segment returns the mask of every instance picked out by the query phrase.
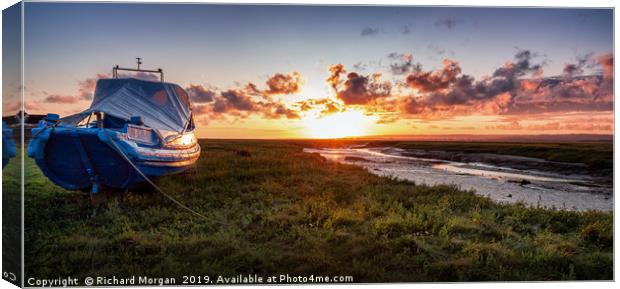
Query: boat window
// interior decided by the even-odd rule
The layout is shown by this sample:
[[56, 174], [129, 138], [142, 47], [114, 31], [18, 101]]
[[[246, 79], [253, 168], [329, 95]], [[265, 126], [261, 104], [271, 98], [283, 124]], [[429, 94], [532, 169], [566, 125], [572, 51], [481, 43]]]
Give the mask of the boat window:
[[126, 120], [119, 118], [106, 114], [103, 119], [103, 124], [104, 128], [117, 129], [122, 129], [125, 125], [127, 122]]
[[127, 135], [130, 139], [144, 144], [153, 145], [157, 143], [157, 139], [155, 135], [154, 133], [153, 135], [152, 129], [139, 126], [134, 126], [136, 125], [129, 124], [127, 127]]
[[[116, 129], [122, 129], [128, 121], [127, 120], [110, 115], [102, 113], [103, 128]], [[97, 127], [97, 118], [95, 112], [85, 116], [77, 123], [76, 127], [84, 127], [93, 128]]]
[[[107, 114], [101, 113], [102, 117], [103, 125], [104, 128], [119, 129], [123, 128], [127, 122], [126, 120]], [[80, 120], [76, 124], [77, 127], [90, 127], [92, 128], [97, 127], [97, 117], [95, 116], [96, 112], [86, 115]]]
[[76, 126], [79, 127], [88, 127], [88, 125], [91, 121], [92, 118], [94, 121], [94, 117], [92, 113], [82, 118], [79, 122], [78, 121]]

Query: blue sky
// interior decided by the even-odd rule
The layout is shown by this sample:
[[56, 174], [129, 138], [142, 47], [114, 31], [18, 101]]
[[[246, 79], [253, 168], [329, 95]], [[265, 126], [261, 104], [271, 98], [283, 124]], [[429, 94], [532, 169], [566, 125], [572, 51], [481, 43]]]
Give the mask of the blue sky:
[[13, 115], [18, 111], [21, 96], [19, 88], [21, 81], [21, 31], [20, 26], [14, 24], [21, 23], [21, 12], [18, 6], [15, 5], [3, 11], [3, 31], [2, 38], [3, 46], [2, 55], [3, 85], [2, 90], [3, 116], [6, 113]]
[[[561, 75], [565, 65], [587, 55], [594, 61], [601, 55], [613, 53], [613, 9], [411, 7], [397, 6], [312, 6], [102, 3], [33, 3], [25, 3], [25, 83], [29, 100], [42, 103], [49, 95], [75, 95], [81, 81], [109, 71], [116, 64], [133, 67], [138, 56], [143, 58], [145, 68], [164, 68], [167, 80], [185, 87], [195, 84], [219, 91], [242, 86], [248, 82], [262, 84], [274, 74], [299, 72], [302, 77], [304, 98], [295, 99], [335, 97], [333, 88], [325, 84], [330, 65], [343, 64], [349, 73], [354, 70], [366, 76], [379, 71], [396, 85], [406, 82], [402, 75], [390, 75], [389, 65], [396, 60], [388, 58], [389, 53], [412, 54], [414, 63], [419, 63], [424, 71], [434, 71], [442, 68], [442, 60], [448, 58], [457, 61], [462, 72], [480, 81], [490, 77], [497, 68], [513, 60], [518, 51], [528, 50], [532, 53], [531, 62], [543, 64], [544, 76]], [[88, 102], [39, 105], [39, 110], [54, 110], [63, 114], [78, 111], [88, 106]], [[208, 124], [214, 129], [235, 126], [242, 130], [238, 123], [215, 120]], [[587, 66], [583, 74], [601, 73], [601, 66]], [[408, 122], [399, 124], [402, 131], [415, 125]]]
[[[560, 73], [562, 65], [579, 54], [611, 52], [612, 48], [612, 10], [438, 8], [406, 7], [274, 6], [153, 4], [88, 4], [26, 3], [26, 71], [28, 80], [50, 86], [106, 71], [115, 64], [133, 65], [134, 57], [142, 55], [147, 66], [163, 67], [172, 81], [230, 85], [237, 81], [252, 80], [280, 71], [307, 71], [309, 75], [326, 75], [325, 66], [331, 63], [342, 63], [349, 66], [355, 63], [377, 61], [387, 64], [386, 55], [391, 52], [412, 53], [415, 59], [428, 68], [439, 67], [443, 56], [458, 59], [467, 73], [478, 76], [491, 73], [495, 67], [511, 58], [518, 48], [531, 50], [547, 60], [548, 65], [545, 69], [549, 74]], [[367, 36], [360, 35], [366, 27], [378, 32]], [[455, 27], [440, 24], [454, 19]], [[403, 34], [406, 25], [411, 33]], [[439, 56], [437, 50], [446, 52]]]

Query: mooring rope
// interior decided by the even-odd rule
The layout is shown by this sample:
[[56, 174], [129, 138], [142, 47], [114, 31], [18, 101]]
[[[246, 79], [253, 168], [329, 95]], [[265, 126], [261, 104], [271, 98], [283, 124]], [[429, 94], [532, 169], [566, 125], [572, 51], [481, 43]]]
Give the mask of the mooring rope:
[[196, 211], [188, 207], [165, 192], [144, 174], [141, 171], [118, 146], [114, 141], [112, 137], [106, 132], [106, 135], [114, 147], [121, 155], [138, 173], [143, 178], [161, 194], [176, 204], [180, 207], [194, 214], [203, 218], [208, 219], [207, 217]]

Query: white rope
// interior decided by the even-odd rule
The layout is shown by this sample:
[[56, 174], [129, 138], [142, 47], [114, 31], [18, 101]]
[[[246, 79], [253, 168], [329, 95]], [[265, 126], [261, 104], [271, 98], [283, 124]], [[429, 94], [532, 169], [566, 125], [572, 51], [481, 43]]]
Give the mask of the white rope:
[[198, 212], [193, 210], [180, 202], [165, 192], [145, 175], [139, 169], [127, 156], [118, 146], [110, 136], [109, 136], [106, 131], [106, 135], [109, 139], [112, 144], [115, 148], [128, 163], [152, 186], [161, 194], [176, 204], [180, 207], [194, 214], [203, 218], [207, 219], [207, 217], [203, 215]]

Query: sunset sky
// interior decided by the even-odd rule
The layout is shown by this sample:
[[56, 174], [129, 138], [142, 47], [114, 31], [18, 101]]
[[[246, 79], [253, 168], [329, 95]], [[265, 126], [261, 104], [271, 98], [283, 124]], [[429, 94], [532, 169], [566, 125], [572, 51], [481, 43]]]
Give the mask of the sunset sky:
[[613, 13], [611, 9], [515, 9], [391, 7], [197, 5], [25, 3], [25, 79], [26, 111], [33, 113], [55, 112], [65, 116], [89, 107], [96, 78], [109, 76], [112, 66], [135, 67], [135, 57], [142, 57], [145, 68], [163, 68], [167, 81], [176, 83], [187, 89], [193, 101], [199, 137], [244, 138], [282, 138], [337, 137], [371, 135], [526, 134], [613, 133]]

